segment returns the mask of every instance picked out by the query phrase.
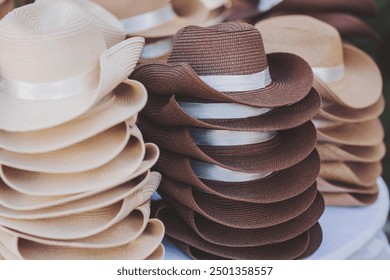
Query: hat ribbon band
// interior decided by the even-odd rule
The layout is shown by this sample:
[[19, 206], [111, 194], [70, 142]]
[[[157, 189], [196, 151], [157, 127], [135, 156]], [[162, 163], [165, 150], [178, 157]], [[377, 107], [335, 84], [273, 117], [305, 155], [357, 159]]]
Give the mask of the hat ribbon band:
[[244, 131], [216, 130], [196, 128], [190, 128], [190, 133], [192, 138], [197, 145], [218, 146], [228, 146], [247, 145], [267, 142], [272, 139], [277, 135], [277, 132], [273, 131], [264, 132]]
[[264, 12], [269, 10], [280, 3], [284, 1], [285, 0], [260, 0], [259, 4], [258, 5], [258, 9], [260, 12]]
[[141, 58], [151, 59], [160, 57], [166, 54], [172, 50], [173, 44], [173, 40], [172, 38], [169, 38], [165, 39], [159, 40], [153, 43], [146, 43], [141, 54]]
[[63, 80], [44, 83], [32, 83], [6, 79], [0, 79], [0, 91], [5, 94], [14, 98], [32, 101], [46, 101], [59, 100], [85, 93], [98, 85], [99, 72], [96, 68], [89, 71]]
[[341, 65], [333, 67], [312, 67], [312, 69], [315, 75], [320, 78], [323, 82], [328, 83], [330, 83], [338, 81], [342, 79], [344, 75], [345, 71], [345, 67], [342, 63]]
[[200, 161], [196, 160], [191, 160], [192, 169], [196, 176], [202, 179], [206, 179], [211, 180], [223, 182], [243, 182], [252, 181], [264, 178], [268, 176], [273, 173], [247, 173], [229, 170], [219, 166]]
[[176, 18], [177, 16], [173, 9], [171, 5], [159, 9], [121, 20], [122, 23], [127, 33], [133, 33], [142, 31], [147, 30], [154, 27], [159, 26]]
[[260, 108], [244, 105], [232, 103], [206, 103], [184, 102], [178, 102], [179, 106], [189, 115], [194, 118], [199, 119], [238, 119], [245, 118], [254, 117], [266, 114], [272, 110], [272, 108]]
[[252, 74], [246, 75], [217, 75], [199, 76], [200, 79], [214, 89], [221, 92], [237, 92], [250, 91], [264, 88], [269, 85], [272, 81], [268, 66], [266, 69], [260, 72]]

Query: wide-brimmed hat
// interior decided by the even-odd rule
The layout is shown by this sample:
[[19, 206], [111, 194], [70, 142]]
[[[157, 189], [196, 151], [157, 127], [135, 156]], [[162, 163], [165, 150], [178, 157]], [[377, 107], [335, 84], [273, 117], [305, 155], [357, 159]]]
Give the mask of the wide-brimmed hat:
[[328, 206], [365, 206], [373, 204], [376, 201], [378, 197], [378, 193], [374, 194], [367, 194], [345, 193], [331, 193], [325, 192], [321, 194], [324, 196], [325, 204]]
[[[3, 116], [0, 120], [0, 129], [11, 131], [29, 131], [43, 129], [59, 125], [78, 117], [89, 110], [123, 81], [127, 78], [134, 68], [144, 45], [144, 39], [138, 37], [127, 40], [107, 49], [102, 33], [91, 16], [85, 11], [73, 4], [63, 1], [56, 3], [27, 5], [15, 10], [4, 18], [0, 24], [0, 55], [1, 71], [0, 109]], [[58, 15], [56, 19], [52, 19], [52, 14]]]
[[[43, 196], [31, 195], [26, 194], [16, 191], [8, 186], [0, 179], [0, 204], [4, 207], [18, 211], [32, 211], [57, 206], [90, 197], [98, 195], [103, 192], [108, 196], [112, 195], [116, 196], [117, 192], [122, 192], [123, 189], [127, 189], [128, 184], [132, 184], [130, 181], [118, 186], [112, 186], [108, 184], [105, 188], [98, 189], [74, 194], [66, 195]], [[149, 143], [145, 145], [146, 152], [142, 162], [138, 169], [126, 178], [126, 182], [141, 176], [142, 177], [147, 176], [148, 171], [156, 162], [159, 156], [159, 151], [156, 145]]]
[[207, 28], [195, 26], [189, 26], [180, 30], [176, 36], [173, 49], [167, 63], [147, 63], [139, 66], [131, 76], [145, 85], [149, 94], [170, 96], [175, 95], [183, 101], [183, 97], [191, 98], [192, 102], [196, 100], [206, 100], [220, 102], [242, 104], [262, 108], [273, 108], [293, 104], [301, 100], [309, 94], [313, 80], [313, 74], [310, 68], [304, 60], [292, 54], [277, 54], [265, 55], [261, 33], [251, 25], [243, 23], [224, 23]]
[[335, 28], [321, 21], [308, 16], [298, 15], [290, 15], [271, 18], [259, 22], [256, 26], [261, 32], [264, 38], [267, 53], [284, 51], [288, 51], [301, 56], [310, 64], [316, 76], [314, 86], [322, 96], [331, 98], [338, 103], [351, 108], [359, 109], [368, 107], [374, 104], [380, 99], [382, 92], [382, 77], [377, 65], [370, 56], [352, 45], [342, 44], [340, 36]]
[[165, 248], [163, 244], [160, 244], [154, 252], [146, 258], [144, 259], [147, 260], [163, 260], [163, 259], [165, 255]]
[[377, 183], [374, 184], [370, 186], [358, 186], [358, 185], [339, 182], [331, 181], [321, 178], [323, 177], [318, 177], [317, 180], [317, 186], [318, 190], [322, 193], [342, 193], [363, 194], [370, 194], [368, 195], [378, 194], [378, 187]]
[[164, 127], [156, 125], [143, 118], [139, 123], [139, 127], [143, 131], [146, 141], [156, 143], [161, 149], [189, 156], [202, 161], [228, 169], [241, 172], [252, 173], [263, 173], [276, 171], [288, 168], [296, 164], [304, 159], [314, 150], [316, 143], [316, 131], [313, 124], [310, 121], [296, 128], [277, 132], [239, 132], [201, 129], [182, 127]]
[[320, 165], [320, 161], [316, 150], [304, 160], [294, 166], [287, 169], [276, 172], [264, 178], [252, 180], [244, 182], [223, 182], [216, 180], [210, 180], [199, 178], [195, 173], [191, 164], [191, 158], [181, 155], [162, 151], [159, 159], [154, 168], [162, 173], [164, 177], [171, 178], [178, 182], [181, 182], [192, 186], [198, 190], [231, 200], [258, 203], [271, 203], [286, 200], [296, 196], [305, 191], [312, 186], [318, 176]]
[[15, 1], [13, 0], [3, 0], [1, 1], [0, 2], [0, 19], [2, 18], [15, 7]]
[[122, 23], [126, 31], [128, 36], [140, 36], [150, 38], [173, 36], [179, 29], [191, 24], [198, 25], [207, 19], [209, 13], [205, 6], [198, 0], [173, 0], [169, 1], [165, 0], [118, 0], [114, 1], [108, 0], [92, 0], [105, 8], [118, 18]]

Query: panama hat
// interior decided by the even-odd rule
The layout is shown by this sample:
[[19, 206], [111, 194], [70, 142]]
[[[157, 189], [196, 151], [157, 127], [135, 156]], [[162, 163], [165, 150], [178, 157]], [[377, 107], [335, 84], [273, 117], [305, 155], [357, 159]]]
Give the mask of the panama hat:
[[155, 222], [149, 223], [143, 233], [135, 240], [125, 245], [117, 247], [102, 249], [75, 248], [69, 247], [47, 245], [17, 237], [0, 231], [0, 239], [3, 244], [6, 242], [6, 247], [9, 257], [6, 256], [7, 259], [39, 259], [52, 260], [57, 259], [70, 260], [81, 259], [90, 260], [94, 259], [107, 260], [112, 259], [116, 260], [122, 259], [126, 260], [133, 259], [144, 259], [151, 255], [160, 245], [164, 235], [164, 227], [162, 223], [156, 220]]
[[374, 194], [365, 194], [343, 193], [328, 193], [324, 192], [323, 195], [325, 202], [326, 206], [365, 206], [373, 204], [377, 199], [378, 197], [378, 193]]
[[199, 0], [173, 0], [169, 1], [165, 0], [118, 0], [114, 1], [104, 0], [92, 0], [107, 9], [121, 21], [126, 31], [128, 36], [140, 36], [148, 38], [153, 37], [162, 37], [173, 36], [181, 28], [193, 24], [199, 24], [208, 18], [208, 12], [205, 6]]
[[386, 152], [386, 148], [383, 142], [377, 145], [371, 146], [359, 146], [337, 145], [329, 143], [322, 143], [317, 143], [316, 147], [320, 155], [321, 161], [325, 162], [328, 161], [340, 161], [363, 162], [376, 162], [381, 160], [385, 156]]
[[144, 259], [147, 260], [163, 260], [165, 253], [165, 246], [164, 248], [163, 244], [160, 244], [156, 250], [150, 255], [146, 258]]
[[316, 77], [314, 85], [318, 92], [325, 97], [330, 97], [338, 103], [351, 108], [359, 109], [371, 106], [379, 100], [382, 93], [382, 78], [377, 65], [370, 57], [370, 56], [352, 45], [342, 44], [340, 36], [335, 28], [321, 21], [308, 16], [298, 15], [291, 15], [271, 18], [259, 22], [256, 26], [261, 32], [264, 38], [267, 53], [284, 51], [288, 51], [299, 55], [307, 61], [313, 69]]
[[293, 104], [301, 100], [309, 94], [313, 80], [313, 74], [310, 68], [304, 60], [292, 54], [279, 54], [265, 55], [261, 34], [253, 26], [243, 23], [223, 23], [206, 28], [195, 26], [189, 26], [182, 29], [177, 33], [172, 51], [167, 63], [146, 63], [137, 67], [135, 72], [130, 77], [143, 83], [151, 95], [170, 95], [174, 94], [179, 98], [188, 98], [230, 103], [235, 103], [257, 107], [272, 108]]
[[[73, 4], [63, 1], [56, 3], [27, 5], [15, 10], [4, 18], [0, 23], [0, 54], [1, 72], [0, 109], [3, 115], [0, 121], [0, 129], [11, 131], [29, 131], [49, 128], [69, 121], [85, 113], [128, 77], [134, 68], [144, 45], [144, 39], [138, 37], [127, 40], [107, 49], [104, 37], [92, 18], [85, 12]], [[51, 18], [53, 14], [59, 15], [55, 19]], [[25, 44], [27, 39], [30, 44]], [[31, 53], [37, 54], [31, 57]], [[34, 23], [30, 22], [34, 18]]]
[[42, 173], [26, 171], [4, 166], [0, 166], [0, 176], [7, 185], [17, 191], [25, 194], [39, 196], [53, 196], [74, 194], [113, 187], [124, 183], [130, 179], [141, 164], [145, 154], [145, 144], [143, 143], [142, 136], [138, 129], [134, 128], [134, 132], [127, 145], [123, 151], [115, 158], [106, 164], [96, 169], [83, 172], [62, 174], [63, 173]]
[[283, 130], [299, 126], [311, 119], [317, 114], [322, 100], [313, 88], [310, 93], [302, 100], [289, 106], [285, 106], [273, 109], [257, 108], [249, 106], [230, 103], [214, 103], [188, 102], [178, 101], [176, 95], [168, 96], [157, 96], [153, 95], [149, 96], [147, 104], [142, 113], [149, 119], [157, 124], [172, 126], [184, 126], [213, 129], [235, 130], [242, 131], [260, 131]]
[[191, 158], [181, 155], [162, 151], [159, 160], [154, 168], [158, 171], [162, 173], [165, 178], [171, 178], [176, 181], [184, 183], [192, 186], [198, 190], [223, 198], [238, 201], [257, 203], [271, 203], [286, 200], [296, 196], [305, 191], [313, 185], [319, 172], [320, 166], [320, 162], [317, 151], [313, 151], [312, 154], [302, 161], [290, 168], [276, 172], [264, 178], [257, 179], [241, 182], [223, 182], [219, 180], [211, 180], [200, 178], [196, 175], [191, 163]]
[[172, 208], [165, 205], [160, 205], [156, 213], [156, 217], [163, 221], [170, 219], [178, 220], [182, 219], [189, 226], [193, 229], [198, 236], [211, 243], [222, 246], [231, 247], [250, 247], [283, 242], [293, 238], [301, 234], [311, 228], [318, 221], [324, 210], [324, 203], [321, 195], [318, 193], [315, 201], [305, 212], [293, 219], [281, 224], [269, 227], [257, 229], [240, 229], [228, 227], [217, 223], [207, 219], [181, 204], [176, 200]]
[[317, 181], [317, 186], [319, 191], [323, 193], [342, 193], [363, 194], [368, 194], [372, 195], [378, 193], [378, 186], [376, 183], [370, 186], [360, 186], [352, 184], [345, 183], [333, 181], [329, 181], [318, 176]]
[[156, 143], [161, 149], [189, 156], [202, 161], [235, 171], [250, 173], [266, 173], [288, 168], [298, 163], [308, 156], [314, 150], [316, 143], [316, 131], [313, 125], [310, 121], [296, 128], [277, 132], [239, 132], [191, 128], [183, 127], [164, 127], [156, 125], [143, 118], [139, 123], [139, 127], [143, 131], [146, 141]]
[[[96, 196], [103, 192], [108, 196], [117, 196], [117, 192], [122, 193], [122, 190], [127, 189], [128, 185], [132, 185], [132, 182], [127, 182], [121, 185], [114, 187], [108, 184], [105, 188], [97, 189], [70, 195], [45, 196], [41, 196], [24, 194], [14, 190], [8, 186], [0, 179], [0, 205], [9, 209], [20, 211], [35, 211], [44, 208], [48, 208], [80, 200], [89, 197]], [[146, 146], [145, 156], [141, 164], [136, 171], [127, 177], [126, 181], [134, 180], [134, 179], [138, 180], [147, 176], [149, 170], [156, 162], [159, 156], [159, 151], [156, 145], [148, 143]]]

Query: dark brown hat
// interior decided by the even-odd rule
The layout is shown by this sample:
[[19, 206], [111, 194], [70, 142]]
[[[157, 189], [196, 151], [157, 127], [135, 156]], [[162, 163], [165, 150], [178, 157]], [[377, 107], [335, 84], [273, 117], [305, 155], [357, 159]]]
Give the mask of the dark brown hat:
[[262, 38], [260, 33], [254, 26], [243, 23], [223, 23], [206, 28], [195, 26], [189, 26], [182, 29], [177, 33], [172, 52], [167, 63], [149, 63], [139, 66], [130, 77], [143, 83], [150, 94], [159, 95], [175, 95], [179, 97], [183, 96], [220, 102], [236, 103], [263, 108], [274, 108], [297, 103], [310, 93], [313, 81], [313, 74], [308, 64], [298, 56], [285, 53], [265, 54]]

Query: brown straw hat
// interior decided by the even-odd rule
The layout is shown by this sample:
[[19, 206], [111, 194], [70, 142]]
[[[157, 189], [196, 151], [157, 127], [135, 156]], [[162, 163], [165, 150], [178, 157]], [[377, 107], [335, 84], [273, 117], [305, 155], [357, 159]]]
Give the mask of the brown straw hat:
[[[179, 102], [176, 95], [170, 96], [157, 96], [153, 95], [149, 96], [147, 105], [142, 112], [149, 119], [158, 124], [170, 126], [184, 126], [215, 129], [258, 131], [283, 130], [296, 127], [306, 122], [314, 117], [318, 112], [321, 103], [321, 99], [316, 91], [313, 88], [310, 93], [302, 100], [289, 106], [284, 106], [270, 110], [258, 109], [247, 106], [228, 103], [195, 103], [201, 110], [195, 112], [196, 114], [190, 111], [191, 107], [187, 109], [180, 106], [190, 106], [194, 104], [190, 102]], [[218, 108], [222, 108], [220, 118], [210, 106], [210, 105]], [[235, 110], [239, 117], [232, 116], [232, 112], [226, 109], [226, 105]], [[249, 110], [248, 115], [242, 115], [243, 110]], [[196, 115], [203, 113], [205, 116]], [[213, 114], [217, 117], [211, 118]]]
[[131, 77], [145, 85], [149, 93], [155, 95], [175, 95], [179, 98], [187, 97], [219, 102], [235, 103], [264, 108], [271, 108], [294, 104], [309, 94], [313, 80], [313, 74], [310, 68], [304, 60], [292, 54], [279, 54], [265, 55], [261, 33], [251, 25], [243, 23], [224, 23], [206, 28], [195, 26], [189, 26], [180, 30], [176, 36], [173, 49], [167, 63], [149, 63], [140, 65]]
[[343, 193], [322, 193], [323, 197], [324, 197], [325, 203], [328, 206], [365, 206], [373, 204], [377, 199], [378, 197], [378, 193], [374, 194], [363, 194]]
[[311, 65], [316, 76], [314, 86], [323, 97], [331, 98], [340, 104], [352, 108], [359, 109], [371, 106], [379, 100], [382, 93], [382, 77], [377, 65], [370, 56], [357, 48], [347, 44], [342, 44], [340, 36], [335, 28], [321, 21], [308, 16], [298, 15], [290, 15], [271, 18], [259, 22], [256, 26], [263, 35], [265, 43], [265, 48], [268, 53], [284, 51], [288, 51], [301, 56]]
[[191, 165], [191, 160], [189, 157], [162, 151], [159, 160], [154, 168], [163, 174], [165, 178], [171, 178], [176, 181], [184, 183], [192, 186], [198, 190], [231, 200], [258, 203], [271, 203], [286, 200], [296, 196], [307, 190], [315, 181], [320, 169], [320, 162], [316, 150], [304, 160], [293, 166], [287, 169], [276, 172], [264, 178], [245, 182], [225, 182], [208, 180], [199, 178], [194, 172]]
[[197, 25], [207, 20], [209, 13], [205, 6], [198, 0], [173, 0], [169, 1], [165, 0], [118, 0], [114, 1], [108, 0], [92, 0], [105, 8], [118, 18], [122, 23], [126, 31], [128, 36], [138, 36], [150, 38], [173, 36], [179, 29], [192, 24]]
[[317, 193], [316, 184], [313, 184], [309, 189], [294, 197], [283, 201], [272, 203], [253, 203], [230, 200], [200, 191], [187, 184], [177, 182], [165, 177], [162, 181], [159, 190], [159, 192], [164, 200], [173, 205], [175, 201], [179, 201], [184, 205], [200, 214], [208, 219], [226, 226], [237, 228], [249, 229], [269, 227], [288, 221], [298, 216], [307, 210], [314, 201]]
[[324, 210], [324, 203], [321, 195], [318, 193], [315, 201], [305, 212], [293, 219], [281, 224], [269, 227], [257, 229], [240, 229], [224, 226], [207, 219], [176, 201], [172, 208], [165, 205], [160, 206], [156, 213], [156, 217], [163, 221], [170, 219], [177, 220], [181, 219], [196, 232], [196, 234], [206, 241], [217, 245], [229, 247], [252, 247], [283, 242], [291, 239], [301, 234], [311, 228], [318, 221]]

